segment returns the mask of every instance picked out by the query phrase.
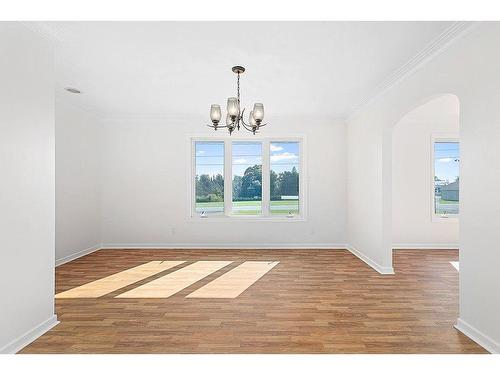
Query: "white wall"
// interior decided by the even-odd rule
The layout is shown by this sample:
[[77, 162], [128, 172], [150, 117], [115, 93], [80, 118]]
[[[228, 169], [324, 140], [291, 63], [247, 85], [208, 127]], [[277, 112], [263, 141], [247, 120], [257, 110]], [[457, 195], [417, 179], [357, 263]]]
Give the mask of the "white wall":
[[366, 259], [377, 265], [379, 269], [386, 268], [388, 273], [392, 271], [392, 254], [382, 250], [382, 237], [383, 233], [382, 222], [382, 176], [381, 172], [382, 158], [382, 141], [383, 135], [379, 129], [368, 122], [360, 126], [351, 122], [347, 127], [347, 231], [349, 250], [356, 252], [361, 252]]
[[0, 172], [3, 180], [0, 186], [0, 236], [2, 243], [0, 254], [0, 298], [1, 302], [0, 337], [0, 352], [14, 352], [57, 322], [54, 313], [54, 239], [55, 234], [54, 191], [54, 97], [53, 50], [47, 42], [20, 23], [0, 22], [0, 29], [0, 134]]
[[[390, 267], [392, 262], [391, 242], [392, 202], [391, 188], [392, 170], [392, 128], [406, 113], [438, 94], [451, 93], [457, 95], [460, 101], [461, 177], [460, 252], [460, 312], [459, 327], [492, 351], [500, 352], [500, 299], [498, 295], [500, 284], [498, 273], [500, 266], [500, 252], [497, 247], [500, 242], [500, 196], [496, 187], [500, 185], [500, 165], [498, 161], [498, 150], [500, 146], [500, 77], [497, 72], [500, 61], [500, 23], [482, 23], [443, 52], [367, 106], [348, 122], [348, 222], [349, 242], [365, 255], [383, 266]], [[370, 178], [365, 178], [368, 170]]]
[[96, 248], [100, 241], [99, 181], [100, 149], [99, 123], [96, 117], [66, 102], [64, 95], [72, 95], [65, 92], [60, 94], [56, 102], [56, 246], [56, 264], [68, 261], [79, 255]]
[[[239, 221], [215, 223], [210, 221], [195, 222], [187, 220], [188, 210], [187, 206], [189, 190], [187, 176], [190, 172], [187, 147], [187, 136], [212, 134], [213, 130], [205, 126], [207, 117], [189, 117], [152, 120], [103, 120], [102, 175], [102, 242], [107, 246], [138, 245], [229, 246], [345, 246], [346, 187], [345, 140], [346, 133], [344, 124], [326, 119], [269, 118], [270, 125], [262, 130], [263, 135], [269, 134], [294, 135], [304, 133], [307, 138], [307, 153], [308, 197], [307, 201], [308, 213], [306, 222], [277, 222]], [[221, 131], [220, 135], [226, 137], [226, 132]], [[253, 136], [248, 132], [247, 136], [250, 140]], [[328, 173], [323, 172], [328, 167]]]
[[416, 247], [427, 248], [458, 247], [459, 237], [459, 223], [456, 218], [432, 220], [432, 196], [433, 190], [431, 185], [433, 180], [431, 153], [431, 139], [433, 135], [442, 134], [449, 134], [459, 138], [459, 102], [457, 97], [453, 95], [443, 95], [415, 109], [402, 118], [394, 128], [392, 139], [392, 242], [394, 247]]

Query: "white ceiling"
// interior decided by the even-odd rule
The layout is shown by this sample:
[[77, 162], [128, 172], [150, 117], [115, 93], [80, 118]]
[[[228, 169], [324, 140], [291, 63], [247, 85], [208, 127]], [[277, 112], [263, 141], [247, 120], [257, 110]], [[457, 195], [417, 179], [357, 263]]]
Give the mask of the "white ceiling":
[[[225, 107], [226, 97], [235, 95], [235, 76], [231, 71], [232, 65], [243, 65], [248, 69], [241, 77], [242, 102], [247, 108], [258, 102], [264, 102], [267, 115], [321, 115], [344, 119], [363, 101], [374, 94], [387, 77], [404, 65], [449, 28], [453, 26], [453, 22], [42, 22], [38, 22], [36, 27], [57, 40], [56, 55], [57, 91], [75, 104], [104, 117], [161, 117], [175, 115], [209, 114], [210, 103], [218, 103]], [[74, 95], [64, 92], [63, 87], [76, 87], [82, 91], [82, 95]]]

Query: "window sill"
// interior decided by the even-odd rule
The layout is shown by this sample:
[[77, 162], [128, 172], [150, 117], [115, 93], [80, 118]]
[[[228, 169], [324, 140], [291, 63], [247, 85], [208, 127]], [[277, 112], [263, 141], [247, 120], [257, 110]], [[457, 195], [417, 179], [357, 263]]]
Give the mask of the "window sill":
[[455, 222], [459, 223], [459, 216], [457, 215], [453, 215], [443, 216], [433, 215], [432, 218], [432, 222], [448, 222], [446, 223]]
[[241, 215], [229, 216], [224, 216], [222, 215], [220, 216], [203, 217], [197, 216], [189, 216], [187, 221], [196, 222], [232, 222], [236, 221], [255, 222], [305, 222], [308, 220], [302, 216], [295, 216], [290, 218], [285, 216], [278, 216], [274, 217], [268, 216], [245, 216]]

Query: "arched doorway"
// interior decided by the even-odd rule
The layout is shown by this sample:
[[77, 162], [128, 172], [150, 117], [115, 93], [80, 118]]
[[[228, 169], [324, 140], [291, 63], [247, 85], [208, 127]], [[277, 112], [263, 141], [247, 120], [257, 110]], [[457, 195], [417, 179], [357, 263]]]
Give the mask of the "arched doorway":
[[459, 212], [459, 124], [460, 106], [458, 97], [452, 94], [435, 95], [411, 110], [402, 117], [392, 129], [391, 139], [392, 143], [391, 154], [391, 240], [394, 249], [404, 248], [435, 249], [448, 248], [458, 248], [459, 236], [458, 216]]

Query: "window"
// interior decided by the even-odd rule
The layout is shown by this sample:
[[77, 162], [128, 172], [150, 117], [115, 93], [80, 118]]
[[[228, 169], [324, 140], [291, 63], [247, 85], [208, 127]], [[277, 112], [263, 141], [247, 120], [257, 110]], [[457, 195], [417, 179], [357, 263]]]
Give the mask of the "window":
[[222, 214], [224, 211], [224, 142], [196, 142], [195, 147], [195, 210], [199, 215], [204, 216], [209, 214], [213, 215]]
[[270, 211], [271, 215], [275, 215], [286, 214], [290, 215], [299, 213], [299, 142], [270, 142]]
[[[191, 138], [193, 176], [191, 180], [192, 187], [191, 210], [190, 216], [194, 218], [229, 218], [227, 217], [246, 219], [256, 218], [286, 220], [304, 218], [304, 188], [303, 183], [304, 173], [302, 159], [303, 140], [299, 137], [287, 138], [256, 138], [249, 139], [233, 139]], [[224, 176], [232, 176], [226, 180]]]
[[232, 147], [232, 172], [233, 176], [232, 185], [232, 213], [239, 215], [262, 215], [262, 142], [233, 142]]
[[451, 217], [459, 215], [459, 172], [460, 152], [459, 141], [451, 139], [435, 139], [433, 143], [433, 153], [434, 157], [433, 166], [433, 214], [442, 217]]

